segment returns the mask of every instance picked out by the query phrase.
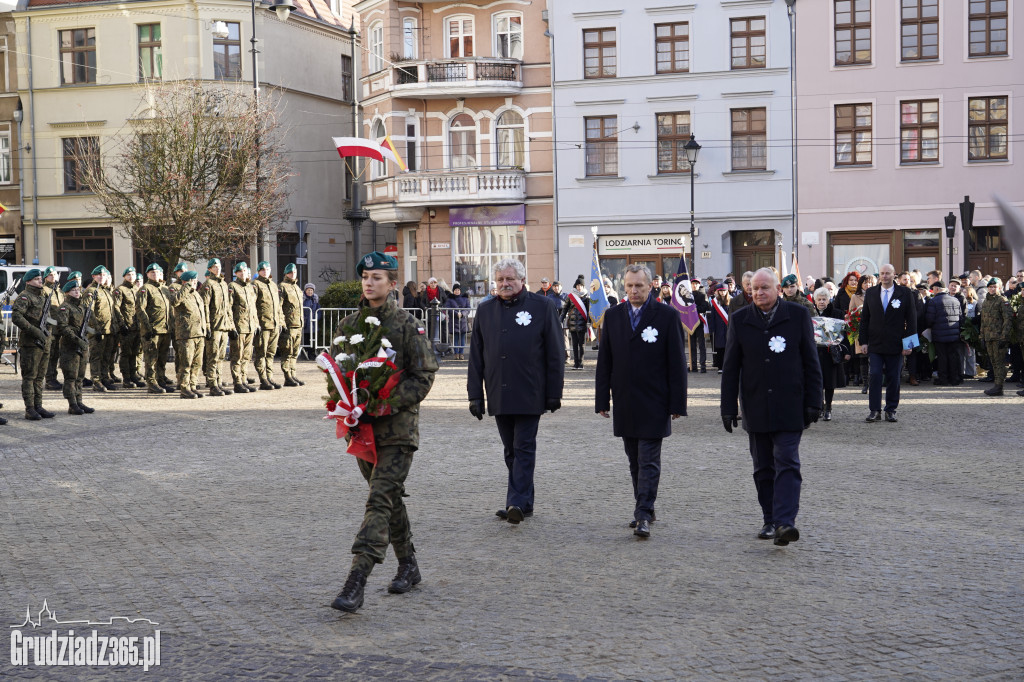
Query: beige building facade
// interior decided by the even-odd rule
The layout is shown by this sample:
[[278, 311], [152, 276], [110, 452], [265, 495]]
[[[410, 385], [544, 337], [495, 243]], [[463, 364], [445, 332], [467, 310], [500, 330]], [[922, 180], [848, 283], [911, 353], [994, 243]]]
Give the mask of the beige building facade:
[[6, 208], [0, 216], [0, 259], [12, 264], [21, 263], [24, 254], [20, 199], [20, 188], [18, 150], [22, 145], [19, 141], [20, 126], [17, 118], [21, 115], [17, 88], [17, 48], [13, 17], [10, 12], [0, 13], [0, 203]]

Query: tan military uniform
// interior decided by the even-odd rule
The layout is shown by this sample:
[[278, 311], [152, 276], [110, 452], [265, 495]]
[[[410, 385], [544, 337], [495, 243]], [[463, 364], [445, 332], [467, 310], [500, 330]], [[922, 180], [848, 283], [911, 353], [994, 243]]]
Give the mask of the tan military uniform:
[[255, 367], [262, 386], [268, 384], [273, 386], [273, 361], [278, 345], [280, 330], [284, 325], [284, 318], [277, 284], [271, 279], [261, 276], [251, 282], [256, 294], [256, 306], [260, 330], [256, 336], [254, 345]]
[[187, 396], [189, 392], [196, 392], [201, 375], [203, 355], [206, 337], [209, 330], [206, 307], [200, 294], [188, 285], [182, 285], [175, 299], [175, 337], [182, 354], [177, 377], [181, 395]]
[[259, 327], [259, 322], [256, 307], [256, 292], [251, 283], [243, 282], [235, 278], [229, 285], [231, 309], [232, 317], [238, 336], [231, 344], [230, 351], [230, 366], [233, 382], [237, 385], [246, 385], [248, 365], [252, 361], [254, 336]]
[[281, 368], [285, 377], [296, 381], [295, 374], [297, 358], [301, 349], [303, 317], [303, 292], [294, 281], [283, 280], [279, 286], [280, 296], [286, 331], [284, 341], [283, 358], [281, 364]]
[[145, 379], [152, 392], [171, 383], [166, 376], [166, 367], [173, 329], [170, 302], [164, 287], [148, 279], [136, 294], [136, 312], [144, 349]]
[[115, 303], [111, 286], [101, 286], [94, 282], [84, 292], [89, 296], [93, 311], [93, 319], [91, 326], [95, 331], [90, 335], [89, 361], [91, 378], [95, 385], [105, 381], [109, 383], [113, 381], [113, 367], [117, 344], [117, 334], [122, 323]]
[[221, 379], [221, 362], [226, 355], [229, 333], [235, 330], [230, 304], [230, 295], [229, 286], [222, 276], [209, 275], [203, 285], [201, 293], [207, 309], [207, 315], [210, 327], [210, 333], [204, 350], [204, 374], [208, 388], [220, 387]]
[[138, 360], [141, 339], [136, 310], [136, 290], [123, 281], [113, 292], [114, 300], [121, 318], [122, 324], [119, 336], [120, 352], [119, 364], [125, 388], [134, 386], [135, 378], [142, 375]]

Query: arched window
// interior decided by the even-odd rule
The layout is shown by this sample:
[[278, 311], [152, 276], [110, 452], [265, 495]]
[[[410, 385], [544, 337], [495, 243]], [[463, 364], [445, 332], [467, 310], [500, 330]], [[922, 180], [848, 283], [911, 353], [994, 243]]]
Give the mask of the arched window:
[[[370, 161], [371, 165], [370, 170], [371, 179], [376, 179], [386, 177], [387, 173], [386, 162]], [[386, 131], [383, 122], [379, 120], [373, 123], [371, 138], [374, 142], [382, 140], [386, 137]]]
[[462, 113], [452, 117], [449, 127], [450, 169], [471, 168], [476, 166], [476, 123], [469, 114]]
[[403, 18], [403, 57], [407, 59], [417, 59], [417, 20], [411, 17]]
[[445, 27], [446, 38], [448, 42], [448, 57], [453, 58], [469, 57], [474, 56], [474, 21], [472, 17], [464, 16], [446, 18]]
[[374, 73], [384, 69], [384, 31], [382, 22], [376, 22], [369, 27], [369, 73]]
[[525, 146], [524, 123], [521, 115], [514, 111], [510, 110], [502, 113], [496, 121], [496, 165], [500, 168], [523, 167], [525, 159]]
[[505, 58], [522, 59], [523, 55], [523, 35], [522, 14], [499, 14], [495, 16], [495, 49], [497, 56]]

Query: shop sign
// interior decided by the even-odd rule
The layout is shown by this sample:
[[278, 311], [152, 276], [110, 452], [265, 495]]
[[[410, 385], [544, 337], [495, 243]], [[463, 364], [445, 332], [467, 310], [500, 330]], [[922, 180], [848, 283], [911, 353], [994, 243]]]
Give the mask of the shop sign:
[[450, 207], [449, 212], [449, 223], [451, 227], [492, 226], [520, 226], [525, 225], [525, 204], [517, 204], [515, 205], [475, 206], [463, 207]]
[[598, 241], [598, 249], [599, 255], [652, 254], [662, 251], [677, 253], [684, 249], [689, 249], [689, 235], [682, 235], [678, 234], [619, 235], [599, 236]]

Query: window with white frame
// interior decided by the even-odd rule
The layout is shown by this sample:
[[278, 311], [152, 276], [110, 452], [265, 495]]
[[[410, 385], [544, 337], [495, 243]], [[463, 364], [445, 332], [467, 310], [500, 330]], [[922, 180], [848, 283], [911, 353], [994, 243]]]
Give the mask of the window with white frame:
[[[386, 162], [376, 161], [372, 161], [370, 168], [371, 179], [379, 179], [387, 176]], [[375, 142], [383, 141], [387, 134], [383, 122], [379, 120], [374, 122], [371, 132], [371, 139]]]
[[518, 13], [511, 14], [503, 13], [495, 16], [495, 51], [498, 56], [503, 58], [522, 59], [523, 55], [523, 32], [522, 15]]
[[451, 169], [471, 168], [476, 166], [476, 123], [470, 115], [465, 113], [461, 113], [454, 116], [449, 122], [449, 156]]
[[8, 184], [12, 182], [12, 159], [11, 136], [9, 131], [0, 132], [0, 183], [4, 184]]
[[448, 18], [445, 23], [445, 32], [448, 43], [447, 56], [453, 58], [470, 57], [474, 56], [474, 21], [472, 17], [458, 16]]
[[336, 16], [341, 17], [343, 13], [342, 0], [330, 0], [331, 12]]
[[523, 168], [525, 161], [525, 145], [524, 122], [522, 116], [517, 112], [509, 110], [499, 115], [496, 121], [496, 165], [500, 168]]
[[403, 30], [402, 38], [403, 52], [403, 57], [407, 59], [417, 59], [417, 19], [410, 17], [405, 17], [402, 22]]
[[376, 73], [384, 68], [384, 30], [382, 22], [378, 22], [371, 25], [369, 29], [369, 41], [370, 45], [369, 58], [369, 73]]

